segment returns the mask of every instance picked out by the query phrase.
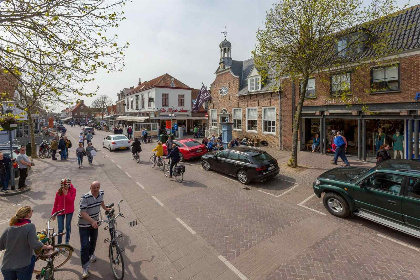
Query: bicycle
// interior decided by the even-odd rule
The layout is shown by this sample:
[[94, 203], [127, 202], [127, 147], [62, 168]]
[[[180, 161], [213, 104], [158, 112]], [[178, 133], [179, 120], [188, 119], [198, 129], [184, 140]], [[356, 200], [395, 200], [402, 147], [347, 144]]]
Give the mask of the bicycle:
[[136, 160], [137, 163], [140, 163], [140, 152], [135, 152], [137, 153], [132, 154], [133, 160]]
[[[72, 246], [64, 244], [55, 245], [55, 238], [60, 235], [65, 235], [65, 232], [61, 233], [55, 233], [54, 228], [50, 226], [50, 221], [65, 210], [61, 210], [54, 213], [50, 218], [47, 223], [47, 229], [43, 232], [38, 232], [37, 235], [45, 235], [42, 241], [46, 245], [52, 245], [57, 253], [43, 255], [41, 254], [37, 256], [35, 266], [33, 273], [37, 274], [41, 274], [43, 270], [48, 272], [45, 273], [49, 274], [46, 276], [44, 275], [42, 279], [53, 279], [53, 272], [64, 265], [71, 257], [74, 250]], [[45, 268], [38, 260], [42, 260], [47, 262], [47, 265]], [[52, 274], [52, 278], [44, 278], [48, 276]], [[52, 271], [49, 270], [52, 266]], [[48, 267], [47, 271], [46, 267]]]
[[150, 157], [150, 163], [152, 167], [155, 167], [157, 165], [159, 169], [161, 169], [163, 171], [165, 167], [165, 164], [163, 160], [162, 161], [162, 157], [157, 157], [155, 153]]
[[[98, 227], [103, 223], [109, 224], [103, 229], [105, 230], [109, 229], [110, 237], [110, 241], [107, 237], [103, 242], [110, 242], [109, 247], [109, 257], [112, 271], [113, 271], [115, 279], [120, 280], [124, 279], [124, 261], [122, 253], [123, 249], [122, 250], [118, 244], [117, 238], [121, 238], [121, 234], [117, 234], [117, 225], [116, 220], [119, 216], [124, 217], [120, 210], [120, 204], [123, 200], [118, 201], [118, 209], [119, 213], [115, 216], [115, 212], [113, 207], [114, 203], [109, 204], [111, 205], [106, 205], [107, 208], [113, 208], [110, 210], [105, 212], [106, 216], [107, 216], [107, 220], [102, 220], [98, 221]], [[121, 266], [121, 272], [118, 271], [118, 266]]]
[[[173, 170], [172, 175], [178, 183], [183, 181], [183, 175], [185, 172], [185, 165], [179, 165], [179, 167], [177, 162], [173, 167]], [[169, 159], [168, 163], [165, 162], [164, 168], [165, 176], [167, 176], [167, 178], [170, 174], [170, 169], [171, 159]]]
[[48, 264], [44, 267], [42, 269], [40, 273], [36, 275], [36, 279], [41, 280], [54, 280], [54, 266], [53, 262], [55, 257], [56, 256], [60, 253], [59, 249], [54, 249], [56, 250], [53, 250], [49, 253], [42, 255], [41, 254], [42, 258], [46, 259], [47, 263]]

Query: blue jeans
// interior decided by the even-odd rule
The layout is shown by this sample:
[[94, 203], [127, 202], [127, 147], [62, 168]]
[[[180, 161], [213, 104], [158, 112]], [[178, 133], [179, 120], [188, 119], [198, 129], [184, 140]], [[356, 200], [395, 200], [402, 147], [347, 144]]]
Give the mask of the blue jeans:
[[81, 155], [79, 155], [77, 156], [78, 160], [78, 164], [81, 165], [82, 165], [83, 161], [83, 156]]
[[32, 255], [31, 262], [29, 265], [22, 268], [8, 270], [4, 270], [2, 269], [1, 271], [4, 277], [4, 280], [31, 280], [32, 278], [34, 268], [36, 259], [36, 257]]
[[346, 165], [350, 165], [346, 157], [345, 152], [345, 145], [342, 146], [338, 147], [337, 147], [335, 151], [334, 160], [334, 164], [337, 164], [338, 157], [340, 157]]
[[88, 264], [90, 257], [94, 254], [98, 235], [98, 229], [95, 229], [92, 227], [83, 228], [85, 227], [79, 227], [79, 232], [81, 247], [81, 259], [82, 267], [85, 268], [86, 264]]
[[61, 160], [65, 160], [67, 158], [67, 154], [66, 149], [62, 149], [60, 154], [61, 158]]
[[2, 190], [6, 190], [8, 189], [8, 185], [10, 178], [10, 174], [11, 173], [7, 172], [6, 173], [0, 176], [1, 186], [2, 184]]
[[313, 144], [312, 146], [312, 150], [315, 151], [319, 145], [320, 144]]
[[[73, 215], [73, 213], [69, 213], [63, 215], [57, 216], [58, 229], [58, 233], [62, 233], [64, 230], [64, 220], [67, 220], [65, 221], [66, 237], [66, 243], [68, 243], [70, 239], [71, 229], [71, 223]], [[59, 235], [58, 238], [58, 242], [56, 243], [61, 244], [62, 242], [62, 235]]]

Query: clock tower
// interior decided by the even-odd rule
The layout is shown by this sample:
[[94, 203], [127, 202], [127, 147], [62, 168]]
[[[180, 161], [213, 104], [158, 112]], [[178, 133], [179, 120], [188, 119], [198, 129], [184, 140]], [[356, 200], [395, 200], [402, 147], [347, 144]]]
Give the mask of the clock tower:
[[222, 70], [228, 68], [232, 65], [231, 50], [231, 44], [226, 38], [226, 32], [222, 32], [225, 34], [225, 38], [224, 39], [219, 45], [220, 51], [220, 55], [219, 70]]

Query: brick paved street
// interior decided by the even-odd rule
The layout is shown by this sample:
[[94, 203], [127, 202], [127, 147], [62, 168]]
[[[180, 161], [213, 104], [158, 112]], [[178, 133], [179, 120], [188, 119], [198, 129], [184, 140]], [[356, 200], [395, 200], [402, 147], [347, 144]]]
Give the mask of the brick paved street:
[[[186, 163], [185, 181], [181, 183], [169, 180], [162, 172], [149, 166], [148, 161], [155, 143], [143, 145], [140, 164], [133, 162], [129, 151], [110, 152], [102, 147], [102, 140], [106, 132], [98, 131], [92, 142], [99, 151], [92, 165], [78, 170], [73, 147], [70, 151], [71, 160], [64, 162], [38, 159], [29, 180], [33, 190], [20, 196], [0, 197], [0, 231], [7, 227], [7, 220], [19, 206], [28, 204], [34, 207], [33, 223], [41, 230], [50, 214], [54, 196], [61, 178], [70, 176], [77, 190], [77, 201], [83, 193], [87, 192], [91, 181], [99, 180], [105, 192], [105, 201], [115, 203], [123, 198], [122, 211], [127, 218], [118, 221], [119, 230], [123, 233], [122, 243], [125, 248], [126, 264], [126, 279], [420, 279], [420, 264], [417, 259], [420, 252], [420, 240], [359, 218], [339, 219], [328, 214], [318, 198], [313, 196], [311, 184], [319, 174], [331, 168], [331, 157], [318, 154], [299, 153], [301, 167], [296, 170], [287, 168], [288, 152], [270, 150], [271, 154], [277, 158], [281, 167], [281, 174], [271, 182], [250, 184], [250, 191], [233, 178], [202, 169], [198, 159]], [[107, 257], [107, 244], [102, 242], [108, 235], [101, 227], [97, 248], [98, 262], [91, 266], [91, 279], [113, 279]], [[56, 279], [80, 279], [81, 273], [77, 223], [74, 217], [71, 244], [76, 250], [70, 262], [58, 271]], [[74, 144], [80, 128], [69, 128], [68, 132]], [[350, 157], [351, 164], [368, 166], [373, 164], [356, 162]], [[129, 223], [136, 220], [139, 224], [131, 228]]]

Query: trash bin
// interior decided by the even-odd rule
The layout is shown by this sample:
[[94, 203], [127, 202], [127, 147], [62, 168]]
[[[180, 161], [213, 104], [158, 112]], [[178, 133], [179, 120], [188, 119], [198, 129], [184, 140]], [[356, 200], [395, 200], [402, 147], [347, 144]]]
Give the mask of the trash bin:
[[163, 134], [160, 134], [160, 140], [162, 143], [166, 143], [167, 139], [168, 141], [168, 136]]
[[27, 156], [31, 156], [31, 142], [29, 142], [26, 146], [26, 154]]

